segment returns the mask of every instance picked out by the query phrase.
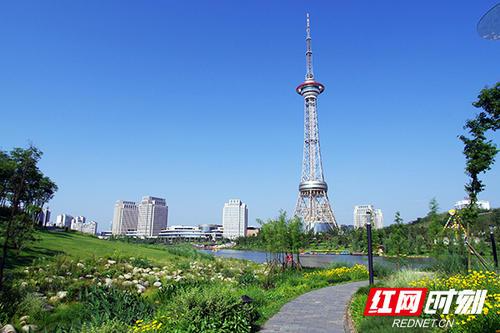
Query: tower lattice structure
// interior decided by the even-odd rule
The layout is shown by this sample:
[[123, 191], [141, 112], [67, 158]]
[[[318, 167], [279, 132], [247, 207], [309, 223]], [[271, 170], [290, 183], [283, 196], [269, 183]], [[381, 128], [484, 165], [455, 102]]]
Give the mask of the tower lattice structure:
[[306, 72], [305, 81], [296, 88], [296, 92], [304, 98], [304, 145], [301, 181], [299, 185], [299, 194], [295, 211], [295, 215], [302, 218], [307, 229], [319, 232], [338, 227], [336, 220], [327, 195], [328, 187], [324, 177], [320, 149], [317, 107], [317, 97], [325, 90], [324, 85], [315, 80], [313, 71], [311, 39], [309, 14], [307, 14], [306, 23]]

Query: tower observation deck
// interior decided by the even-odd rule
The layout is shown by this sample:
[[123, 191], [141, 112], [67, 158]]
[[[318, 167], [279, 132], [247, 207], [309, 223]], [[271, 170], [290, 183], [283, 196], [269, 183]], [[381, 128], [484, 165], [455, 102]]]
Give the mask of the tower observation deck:
[[295, 215], [302, 218], [307, 230], [313, 230], [316, 232], [322, 232], [338, 227], [336, 220], [327, 195], [328, 187], [324, 177], [320, 149], [318, 121], [317, 106], [317, 97], [325, 90], [324, 85], [316, 81], [314, 77], [312, 58], [312, 52], [309, 14], [307, 14], [306, 21], [306, 72], [305, 81], [296, 88], [296, 92], [304, 98], [304, 145], [301, 180], [299, 186], [299, 194], [295, 211]]

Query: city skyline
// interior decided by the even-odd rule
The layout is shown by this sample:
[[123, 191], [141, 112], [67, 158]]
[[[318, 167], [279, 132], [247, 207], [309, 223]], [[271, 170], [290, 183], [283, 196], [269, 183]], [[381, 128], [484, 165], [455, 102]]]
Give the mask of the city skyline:
[[[6, 124], [13, 124], [2, 129], [0, 148], [6, 150], [32, 142], [45, 153], [39, 165], [60, 187], [50, 205], [53, 216], [67, 212], [81, 212], [99, 222], [100, 230], [109, 230], [116, 198], [133, 198], [142, 193], [154, 193], [169, 200], [171, 224], [217, 223], [220, 219], [220, 206], [229, 198], [242, 197], [251, 209], [249, 223], [277, 216], [281, 208], [293, 214], [301, 165], [303, 134], [303, 110], [300, 97], [292, 90], [304, 71], [303, 57], [304, 15], [309, 11], [314, 22], [315, 62], [319, 80], [327, 87], [319, 103], [324, 170], [328, 178], [330, 199], [339, 224], [352, 224], [352, 208], [359, 202], [369, 202], [384, 210], [385, 225], [391, 225], [395, 211], [400, 211], [405, 222], [427, 214], [429, 199], [436, 197], [443, 212], [466, 195], [462, 187], [466, 181], [462, 145], [457, 138], [466, 120], [477, 111], [471, 105], [482, 88], [499, 80], [495, 55], [500, 45], [480, 38], [475, 30], [478, 19], [495, 1], [480, 4], [425, 1], [415, 5], [386, 0], [379, 3], [291, 3], [287, 6], [260, 1], [241, 4], [226, 2], [220, 7], [201, 2], [156, 4], [80, 2], [61, 5], [29, 2], [0, 4], [0, 27], [5, 33], [1, 37], [5, 50], [0, 56], [5, 68], [0, 79], [0, 110]], [[483, 177], [487, 188], [480, 197], [498, 208], [500, 197], [498, 163]], [[263, 94], [264, 81], [274, 90]], [[223, 97], [214, 87], [224, 83]]]

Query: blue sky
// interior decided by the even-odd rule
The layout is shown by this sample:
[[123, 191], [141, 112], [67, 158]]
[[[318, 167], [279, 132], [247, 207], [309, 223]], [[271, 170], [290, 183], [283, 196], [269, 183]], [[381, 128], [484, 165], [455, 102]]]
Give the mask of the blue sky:
[[[169, 207], [169, 224], [220, 223], [223, 203], [231, 198], [240, 198], [249, 205], [250, 222], [275, 216], [281, 208], [292, 213], [296, 200], [301, 168], [303, 132], [303, 99], [293, 89], [304, 80], [305, 68], [305, 12], [311, 12], [315, 75], [327, 87], [318, 102], [323, 163], [330, 199], [340, 224], [352, 224], [352, 211], [355, 204], [372, 203], [383, 210], [388, 225], [398, 209], [407, 221], [426, 214], [429, 200], [435, 196], [444, 211], [465, 196], [462, 147], [457, 137], [464, 122], [476, 112], [471, 105], [481, 88], [500, 80], [500, 42], [481, 40], [475, 30], [477, 21], [496, 1], [254, 1], [13, 1], [0, 3], [0, 111], [1, 117], [0, 148], [6, 150], [32, 142], [45, 152], [40, 168], [60, 186], [50, 205], [54, 215], [64, 212], [97, 220], [101, 230], [108, 229], [116, 199], [139, 200], [143, 194], [166, 197]], [[484, 178], [488, 188], [481, 197], [498, 207], [500, 203], [500, 179], [498, 163]]]

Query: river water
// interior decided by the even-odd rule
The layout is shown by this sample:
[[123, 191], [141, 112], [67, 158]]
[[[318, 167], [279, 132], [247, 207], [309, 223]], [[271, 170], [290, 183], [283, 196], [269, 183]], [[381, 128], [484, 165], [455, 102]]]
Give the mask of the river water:
[[[345, 263], [350, 265], [355, 264], [359, 264], [368, 265], [368, 260], [367, 256], [347, 255], [325, 254], [318, 254], [314, 255], [310, 254], [301, 254], [300, 258], [302, 265], [306, 267], [327, 267], [331, 262]], [[240, 250], [222, 249], [217, 251], [205, 250], [200, 250], [201, 252], [212, 254], [216, 256], [233, 258], [250, 260], [258, 263], [262, 263], [266, 262], [266, 252]], [[399, 264], [403, 267], [418, 268], [422, 268], [432, 263], [432, 258], [404, 258], [399, 260]], [[380, 257], [376, 256], [374, 259], [374, 264], [379, 264], [387, 267], [394, 268], [398, 265], [398, 259], [392, 258]]]

